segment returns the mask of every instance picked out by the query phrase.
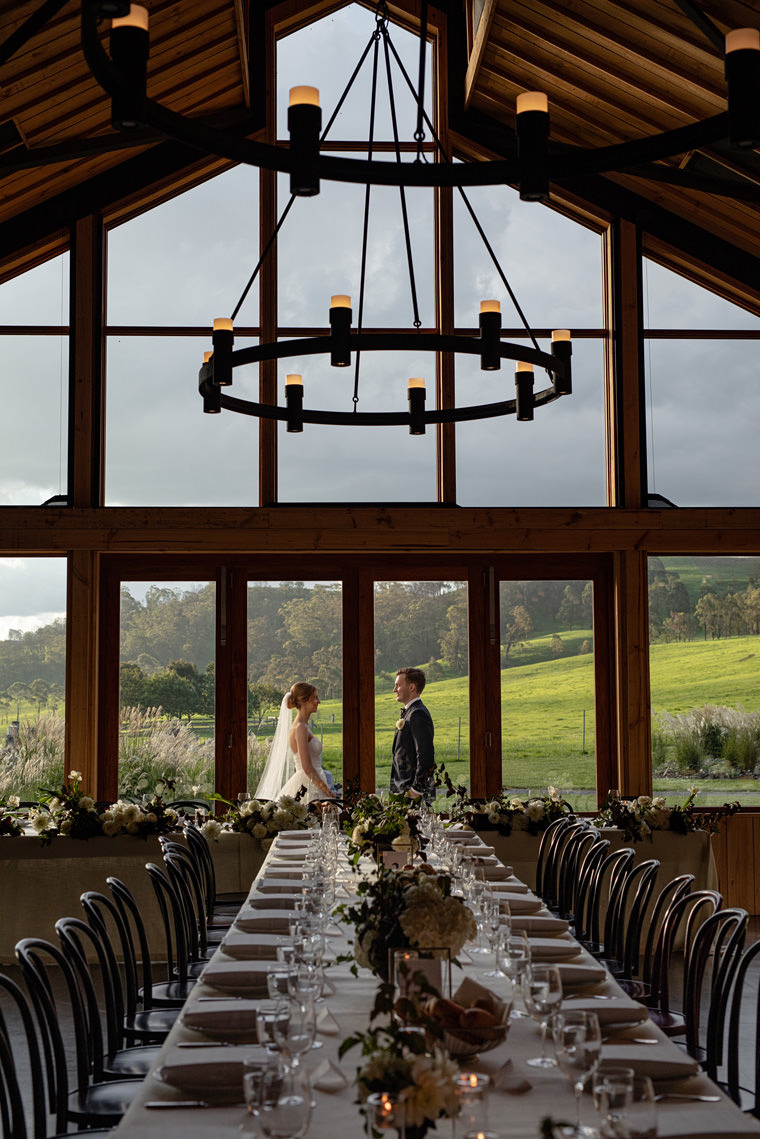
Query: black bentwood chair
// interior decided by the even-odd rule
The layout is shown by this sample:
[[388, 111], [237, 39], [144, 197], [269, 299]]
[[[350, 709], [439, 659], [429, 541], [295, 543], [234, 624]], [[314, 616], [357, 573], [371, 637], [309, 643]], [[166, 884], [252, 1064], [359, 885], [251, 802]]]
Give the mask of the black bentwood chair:
[[[144, 1009], [161, 1008], [180, 1009], [195, 985], [195, 978], [188, 978], [181, 982], [170, 974], [167, 980], [154, 980], [154, 969], [146, 931], [137, 902], [128, 887], [120, 880], [109, 876], [107, 883], [115, 903], [118, 908], [130, 937], [132, 946], [132, 955], [135, 961], [140, 963], [141, 975], [141, 985], [138, 980], [137, 995]], [[135, 943], [135, 938], [139, 947], [139, 954]]]
[[[60, 1097], [64, 1100], [66, 1118], [80, 1128], [111, 1127], [117, 1124], [142, 1087], [142, 1079], [95, 1081], [92, 1070], [93, 1042], [89, 1033], [89, 1019], [76, 976], [65, 954], [57, 946], [42, 939], [25, 938], [16, 945], [15, 952], [33, 1006], [45, 1056], [54, 1058], [47, 1072], [53, 1081], [51, 1096], [53, 1103]], [[77, 1087], [70, 1091], [66, 1066], [66, 1048], [57, 1015], [53, 990], [47, 971], [51, 965], [58, 970], [64, 984], [73, 1021], [73, 1046]]]

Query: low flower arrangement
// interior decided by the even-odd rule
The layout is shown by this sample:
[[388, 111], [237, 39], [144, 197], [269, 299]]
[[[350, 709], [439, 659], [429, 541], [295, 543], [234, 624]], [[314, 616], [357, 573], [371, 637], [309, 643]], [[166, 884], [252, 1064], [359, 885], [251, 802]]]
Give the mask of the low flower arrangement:
[[550, 786], [545, 795], [537, 795], [522, 799], [505, 790], [491, 800], [476, 799], [457, 794], [448, 811], [450, 819], [455, 822], [460, 822], [478, 831], [490, 830], [506, 836], [515, 831], [524, 831], [534, 835], [541, 833], [557, 818], [574, 813], [572, 807], [557, 789]]
[[139, 804], [119, 801], [102, 810], [98, 810], [93, 798], [82, 791], [80, 772], [72, 771], [59, 790], [41, 789], [39, 806], [30, 811], [29, 822], [44, 844], [48, 844], [58, 835], [84, 840], [100, 836], [112, 837], [123, 834], [131, 834], [146, 838], [152, 834], [168, 833], [179, 829], [180, 815], [163, 802], [163, 784], [159, 786], [151, 799]]
[[359, 796], [343, 813], [343, 828], [349, 839], [349, 852], [355, 864], [363, 853], [379, 846], [391, 846], [415, 849], [418, 842], [418, 811], [410, 804], [410, 800], [401, 795], [380, 796], [373, 794]]
[[597, 828], [615, 828], [621, 830], [626, 841], [651, 840], [654, 831], [668, 831], [683, 835], [699, 830], [717, 834], [721, 819], [736, 813], [741, 808], [738, 802], [724, 804], [722, 808], [699, 811], [695, 808], [695, 801], [700, 789], [692, 787], [684, 803], [668, 806], [664, 797], [652, 797], [647, 795], [625, 798], [612, 794], [608, 795], [593, 823]]
[[380, 865], [374, 878], [360, 880], [357, 886], [358, 902], [340, 907], [342, 919], [355, 926], [354, 957], [355, 965], [371, 969], [378, 976], [387, 979], [389, 970], [389, 950], [408, 948], [420, 950], [446, 949], [455, 960], [467, 940], [476, 937], [477, 929], [473, 913], [460, 897], [452, 895], [450, 876], [433, 872], [425, 863], [412, 870], [396, 870]]
[[283, 830], [305, 829], [318, 825], [318, 815], [311, 812], [310, 807], [298, 797], [283, 795], [278, 800], [262, 802], [254, 799], [235, 804], [214, 795], [216, 800], [226, 804], [227, 810], [220, 819], [209, 819], [200, 828], [208, 839], [217, 840], [223, 831], [249, 834], [260, 841], [266, 851], [278, 833]]
[[[389, 1012], [392, 1005], [392, 986], [381, 984], [370, 1020], [370, 1027], [345, 1039], [339, 1049], [340, 1058], [352, 1047], [360, 1046], [363, 1061], [357, 1070], [356, 1081], [359, 1102], [365, 1104], [371, 1094], [383, 1094], [395, 1104], [403, 1106], [406, 1136], [418, 1139], [441, 1117], [456, 1117], [458, 1110], [458, 1085], [459, 1067], [438, 1044], [431, 1045], [423, 1033], [410, 1033], [390, 1017], [387, 1024], [379, 1026], [372, 1024], [380, 1012]], [[367, 1112], [366, 1125], [367, 1134], [373, 1134], [371, 1117]]]

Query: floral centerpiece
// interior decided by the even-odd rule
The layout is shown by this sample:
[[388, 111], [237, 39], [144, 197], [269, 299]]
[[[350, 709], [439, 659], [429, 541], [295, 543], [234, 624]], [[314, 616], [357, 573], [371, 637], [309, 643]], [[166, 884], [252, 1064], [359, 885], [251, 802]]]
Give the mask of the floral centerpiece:
[[119, 801], [100, 811], [92, 798], [82, 790], [82, 774], [72, 770], [59, 790], [41, 789], [39, 806], [30, 810], [29, 821], [45, 845], [58, 835], [84, 840], [99, 836], [112, 837], [123, 834], [132, 834], [145, 838], [153, 834], [167, 833], [179, 829], [179, 814], [165, 804], [162, 796], [163, 785], [158, 786], [152, 798], [139, 804]]
[[24, 829], [23, 822], [17, 813], [20, 806], [19, 796], [11, 795], [6, 798], [0, 795], [0, 836], [7, 836], [16, 837], [21, 835]]
[[435, 873], [424, 863], [419, 868], [412, 870], [395, 870], [381, 865], [372, 879], [362, 879], [357, 886], [358, 901], [352, 905], [343, 905], [340, 910], [343, 919], [355, 926], [354, 956], [355, 964], [369, 969], [386, 979], [389, 971], [389, 951], [398, 948], [412, 948], [422, 952], [433, 949], [447, 949], [455, 959], [467, 940], [476, 937], [477, 929], [472, 912], [460, 897], [452, 895], [450, 876]]
[[379, 796], [375, 794], [367, 794], [360, 797], [343, 813], [343, 828], [349, 839], [349, 851], [355, 864], [362, 854], [373, 848], [388, 846], [414, 850], [418, 842], [419, 812], [404, 795]]
[[598, 816], [592, 821], [597, 828], [615, 828], [621, 830], [626, 841], [652, 840], [653, 831], [669, 831], [684, 835], [700, 829], [714, 834], [718, 832], [720, 819], [736, 813], [740, 808], [738, 801], [710, 811], [696, 811], [695, 800], [699, 792], [698, 788], [692, 787], [684, 803], [668, 806], [664, 797], [641, 796], [624, 798], [611, 792], [602, 804]]
[[[370, 1019], [370, 1027], [345, 1039], [338, 1048], [340, 1057], [357, 1045], [361, 1046], [363, 1062], [357, 1070], [356, 1083], [360, 1103], [365, 1104], [371, 1094], [381, 1095], [403, 1110], [406, 1139], [420, 1139], [440, 1117], [455, 1117], [458, 1111], [458, 1066], [436, 1043], [432, 1047], [423, 1033], [408, 1033], [400, 1023], [391, 1019], [383, 1026], [373, 1026], [373, 1021], [382, 1012], [390, 1013], [392, 1002], [392, 986], [381, 984]], [[371, 1116], [366, 1112], [367, 1132], [373, 1134]]]
[[449, 808], [449, 816], [452, 821], [461, 822], [475, 830], [494, 830], [507, 837], [513, 830], [525, 831], [534, 835], [541, 833], [556, 819], [564, 815], [573, 814], [573, 808], [555, 787], [550, 786], [544, 795], [532, 795], [524, 799], [516, 796], [505, 789], [497, 796], [489, 800], [470, 798], [458, 794]]
[[304, 829], [318, 825], [318, 818], [298, 796], [283, 795], [276, 800], [262, 802], [254, 798], [237, 804], [217, 796], [213, 797], [226, 805], [227, 810], [219, 820], [209, 819], [201, 828], [208, 839], [217, 840], [222, 830], [248, 834], [261, 842], [263, 848], [267, 850], [280, 830]]

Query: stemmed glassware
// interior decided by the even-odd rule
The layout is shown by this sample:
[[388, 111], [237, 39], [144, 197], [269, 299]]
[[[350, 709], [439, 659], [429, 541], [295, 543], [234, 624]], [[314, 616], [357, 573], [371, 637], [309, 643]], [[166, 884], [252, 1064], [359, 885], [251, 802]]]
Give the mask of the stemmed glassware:
[[302, 1068], [283, 1063], [279, 1068], [267, 1068], [264, 1073], [259, 1104], [254, 1114], [266, 1139], [301, 1139], [308, 1129], [312, 1108], [312, 1095], [307, 1074]]
[[301, 1056], [311, 1049], [316, 1033], [316, 1018], [314, 1004], [311, 999], [295, 999], [291, 998], [278, 1002], [278, 1014], [282, 1008], [283, 1015], [276, 1015], [273, 1027], [275, 1042], [287, 1056], [293, 1069], [299, 1066]]
[[549, 1019], [560, 1007], [563, 994], [560, 974], [557, 966], [532, 964], [523, 974], [522, 991], [527, 1011], [539, 1023], [541, 1031], [541, 1054], [526, 1061], [528, 1065], [541, 1068], [556, 1067], [556, 1059], [546, 1056], [546, 1036]]
[[557, 1062], [562, 1072], [573, 1081], [576, 1103], [575, 1131], [577, 1135], [591, 1136], [596, 1134], [595, 1130], [581, 1125], [581, 1099], [586, 1079], [596, 1071], [601, 1059], [602, 1041], [599, 1019], [596, 1013], [584, 1011], [560, 1011], [550, 1019]]
[[509, 933], [502, 922], [499, 899], [488, 889], [484, 894], [481, 905], [482, 920], [490, 950], [494, 955], [494, 966], [483, 975], [489, 978], [504, 978], [506, 975], [500, 967], [498, 956], [498, 942]]
[[498, 942], [496, 950], [498, 966], [504, 975], [508, 977], [512, 984], [513, 1006], [510, 1016], [511, 1020], [526, 1019], [529, 1013], [517, 1008], [517, 998], [522, 992], [522, 979], [524, 972], [531, 966], [531, 955], [530, 944], [527, 937], [524, 933], [512, 933], [506, 932]]

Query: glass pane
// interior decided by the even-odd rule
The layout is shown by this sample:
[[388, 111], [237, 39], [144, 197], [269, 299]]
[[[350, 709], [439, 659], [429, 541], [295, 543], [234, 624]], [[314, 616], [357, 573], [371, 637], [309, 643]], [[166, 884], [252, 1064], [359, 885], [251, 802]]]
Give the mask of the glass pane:
[[[192, 338], [110, 338], [108, 342], [108, 392], [106, 422], [106, 505], [250, 505], [258, 502], [258, 420], [224, 410], [220, 415], [205, 415], [198, 389], [198, 373], [206, 342]], [[258, 400], [258, 370], [251, 367], [235, 371], [234, 395], [247, 399]]]
[[[517, 422], [514, 415], [457, 425], [457, 502], [469, 506], [525, 506], [604, 505], [606, 501], [605, 480], [605, 442], [603, 396], [603, 349], [600, 340], [575, 340], [573, 347], [573, 394], [536, 410], [533, 422]], [[503, 362], [500, 372], [480, 372], [478, 359], [459, 357], [457, 363], [457, 399], [467, 405], [515, 398], [514, 372], [510, 362]], [[535, 391], [550, 386], [547, 374], [535, 372]]]
[[2, 476], [0, 480], [0, 505], [41, 505], [54, 495], [66, 494], [67, 487], [68, 445], [68, 338], [56, 336], [0, 336], [5, 375], [10, 379], [3, 386], [3, 417]]
[[69, 308], [69, 254], [65, 253], [0, 284], [0, 308], [3, 324], [64, 325], [68, 324]]
[[[517, 192], [507, 187], [473, 187], [465, 193], [507, 278], [531, 328], [601, 328], [603, 324], [602, 291], [602, 236], [550, 209], [520, 200]], [[454, 193], [455, 320], [458, 327], [477, 327], [481, 299], [500, 299], [504, 328], [523, 326], [459, 192]]]
[[557, 787], [577, 811], [596, 809], [595, 698], [593, 638], [593, 588], [590, 580], [531, 581], [501, 581], [500, 588], [503, 785], [519, 793], [544, 791], [550, 784]]
[[152, 797], [158, 783], [167, 783], [166, 799], [206, 798], [214, 791], [215, 627], [215, 585], [207, 582], [183, 582], [180, 586], [148, 581], [123, 583], [121, 595], [120, 672], [119, 795], [141, 800], [143, 796]]
[[[339, 790], [342, 780], [343, 763], [342, 592], [341, 582], [278, 582], [250, 581], [248, 587], [248, 648], [249, 740], [248, 791], [254, 795], [268, 756], [284, 694], [299, 680], [317, 686], [321, 703], [310, 723], [310, 730], [320, 742], [323, 771]], [[294, 774], [295, 764], [290, 762], [287, 776]]]
[[[296, 200], [278, 236], [279, 318], [280, 326], [328, 327], [331, 294], [349, 294], [352, 300], [353, 328], [358, 328], [365, 196], [364, 187], [324, 182], [318, 196]], [[398, 188], [373, 187], [370, 200], [363, 327], [397, 327], [413, 332], [415, 313]], [[419, 318], [425, 328], [434, 325], [434, 268], [433, 193], [429, 190], [407, 190], [405, 195], [412, 253], [413, 274]], [[289, 196], [286, 177], [279, 180], [281, 211], [287, 204]]]
[[[410, 436], [406, 427], [328, 426], [306, 424], [302, 434], [289, 434], [284, 423], [279, 425], [279, 499], [283, 502], [350, 502], [436, 501], [435, 434], [431, 428], [422, 436]], [[427, 401], [434, 400], [433, 355], [425, 352], [414, 356], [391, 352], [361, 355], [359, 411], [408, 411], [407, 383], [411, 375], [427, 378]], [[327, 357], [313, 356], [290, 361], [294, 372], [303, 374], [305, 408], [351, 412], [354, 383], [354, 368], [331, 368]], [[284, 371], [279, 382], [279, 402], [283, 403]]]
[[759, 330], [760, 318], [715, 294], [646, 258], [643, 262], [645, 305], [645, 325], [651, 328], [704, 329]]
[[[256, 169], [242, 165], [229, 170], [108, 232], [108, 320], [109, 324], [199, 325], [211, 328], [215, 317], [230, 316], [258, 258], [258, 219], [259, 177]], [[258, 289], [255, 285], [237, 319], [238, 325], [258, 326]]]
[[0, 596], [3, 602], [0, 623], [0, 796], [15, 794], [24, 800], [37, 800], [41, 787], [55, 787], [62, 782], [64, 774], [65, 687], [66, 645], [65, 620], [66, 598], [66, 559], [56, 558], [0, 558]]
[[755, 506], [757, 502], [757, 423], [760, 419], [760, 388], [757, 382], [757, 341], [674, 340], [647, 340], [646, 347], [648, 454], [649, 492], [658, 493], [677, 506]]
[[[352, 4], [277, 41], [277, 94], [278, 138], [288, 138], [287, 113], [289, 89], [293, 86], [305, 84], [319, 88], [323, 132], [327, 126], [376, 27], [374, 11]], [[368, 138], [373, 53], [371, 49], [327, 137], [331, 141]], [[391, 74], [400, 141], [412, 141], [417, 121], [416, 103], [394, 59]], [[392, 141], [392, 123], [388, 107], [387, 84], [383, 46], [381, 42], [378, 66], [378, 90], [374, 137], [377, 142]], [[389, 29], [390, 38], [414, 87], [417, 83], [419, 63], [419, 39], [392, 23]], [[426, 68], [426, 112], [431, 114], [431, 53], [428, 45]]]
[[701, 790], [696, 805], [719, 805], [739, 799], [743, 806], [757, 806], [760, 751], [760, 674], [756, 664], [760, 643], [760, 557], [671, 556], [649, 557], [650, 660], [652, 723], [653, 776], [654, 792], [666, 796], [670, 805], [684, 800], [694, 784]]
[[469, 678], [467, 586], [462, 581], [378, 581], [374, 590], [375, 618], [374, 627], [375, 669], [375, 757], [377, 790], [388, 792], [392, 767], [394, 730], [403, 706], [396, 698], [394, 687], [397, 669], [404, 667], [421, 668], [426, 678], [422, 699], [434, 722], [435, 763], [443, 763], [454, 781], [469, 784]]

